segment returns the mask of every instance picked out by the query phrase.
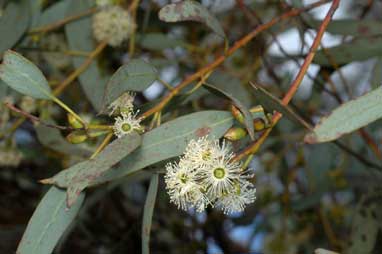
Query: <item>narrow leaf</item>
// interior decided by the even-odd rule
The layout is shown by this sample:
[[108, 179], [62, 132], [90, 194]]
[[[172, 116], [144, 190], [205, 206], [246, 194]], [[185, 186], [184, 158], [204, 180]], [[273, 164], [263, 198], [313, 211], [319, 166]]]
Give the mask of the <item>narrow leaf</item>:
[[163, 124], [149, 132], [144, 134], [141, 146], [118, 164], [99, 178], [94, 180], [91, 185], [99, 184], [114, 180], [131, 174], [145, 167], [167, 159], [181, 155], [184, 152], [185, 148], [191, 139], [196, 139], [203, 136], [208, 135], [215, 138], [220, 138], [233, 124], [233, 118], [230, 112], [222, 111], [202, 111], [183, 116]]
[[51, 93], [51, 90], [47, 81], [40, 70], [30, 61], [14, 51], [9, 50], [5, 52], [3, 62], [0, 66], [0, 78], [9, 86], [15, 90], [23, 94], [39, 99], [50, 99], [54, 97]]
[[108, 105], [116, 99], [123, 93], [127, 91], [143, 91], [152, 84], [155, 80], [157, 75], [157, 71], [153, 66], [141, 59], [134, 59], [127, 64], [120, 67], [114, 74], [111, 78], [107, 85], [105, 92], [104, 102], [104, 106]]
[[113, 166], [116, 164], [139, 146], [141, 142], [141, 138], [135, 131], [125, 136], [114, 141], [110, 144], [99, 154], [94, 158], [79, 163], [59, 173], [53, 177], [48, 179], [42, 180], [43, 183], [54, 184], [60, 187], [67, 188], [67, 203], [68, 207], [73, 205], [80, 194], [90, 183], [94, 181]]
[[192, 21], [195, 21], [203, 23], [206, 25], [217, 34], [225, 39], [225, 33], [216, 17], [209, 13], [209, 12], [204, 6], [197, 2], [189, 0], [183, 1], [167, 5], [162, 8], [159, 13], [159, 19], [166, 22]]
[[315, 126], [312, 132], [305, 136], [305, 142], [310, 143], [318, 143], [331, 141], [337, 139], [343, 135], [350, 133], [373, 122], [382, 117], [382, 86], [366, 94], [344, 104], [334, 110], [328, 117], [321, 119], [320, 123]]
[[142, 253], [144, 254], [148, 254], [150, 253], [149, 249], [150, 235], [152, 221], [153, 213], [155, 205], [156, 198], [158, 186], [158, 174], [153, 174], [151, 178], [149, 187], [144, 207], [142, 230], [141, 234], [142, 236]]
[[209, 84], [204, 83], [203, 86], [212, 92], [217, 92], [218, 94], [223, 96], [231, 100], [235, 105], [243, 114], [245, 119], [245, 125], [252, 140], [254, 140], [254, 132], [253, 119], [251, 114], [245, 105], [239, 100], [234, 97], [229, 93], [217, 87], [210, 84]]
[[16, 252], [18, 254], [49, 254], [53, 252], [54, 248], [65, 231], [76, 217], [84, 200], [85, 196], [84, 194], [80, 194], [78, 198], [78, 202], [70, 208], [66, 207], [65, 199], [66, 199], [65, 191], [53, 186], [45, 195], [34, 212], [27, 226]]
[[250, 83], [254, 89], [254, 93], [256, 98], [265, 109], [269, 112], [277, 111], [278, 112], [285, 116], [290, 120], [308, 129], [311, 129], [310, 125], [304, 120], [299, 116], [288, 106], [283, 105], [281, 101], [270, 93], [261, 87], [251, 82]]
[[369, 37], [360, 37], [348, 42], [343, 43], [337, 46], [325, 49], [318, 50], [314, 59], [314, 63], [324, 66], [332, 66], [330, 59], [328, 59], [327, 55], [331, 56], [331, 59], [334, 59], [335, 62], [340, 65], [346, 64], [355, 61], [361, 61], [366, 60], [373, 57], [382, 55], [382, 36], [373, 36]]
[[7, 4], [5, 9], [0, 17], [0, 33], [1, 37], [0, 44], [0, 59], [2, 58], [3, 52], [13, 47], [20, 39], [27, 29], [29, 25], [30, 19], [29, 9], [29, 5], [28, 1], [8, 1], [9, 3]]

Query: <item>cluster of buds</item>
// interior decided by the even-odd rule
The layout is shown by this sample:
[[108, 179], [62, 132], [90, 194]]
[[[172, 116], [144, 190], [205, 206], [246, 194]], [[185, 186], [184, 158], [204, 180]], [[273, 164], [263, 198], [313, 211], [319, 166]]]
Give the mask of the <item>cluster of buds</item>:
[[234, 156], [229, 145], [224, 142], [220, 145], [218, 140], [209, 140], [207, 135], [197, 140], [191, 140], [187, 146], [185, 151], [178, 163], [170, 163], [166, 165], [166, 173], [165, 177], [166, 187], [172, 203], [182, 210], [187, 210], [194, 207], [198, 212], [203, 212], [208, 205], [219, 208], [226, 214], [243, 211], [247, 204], [254, 203], [256, 190], [253, 185], [248, 179], [252, 177], [247, 171], [243, 170], [240, 162], [232, 162]]

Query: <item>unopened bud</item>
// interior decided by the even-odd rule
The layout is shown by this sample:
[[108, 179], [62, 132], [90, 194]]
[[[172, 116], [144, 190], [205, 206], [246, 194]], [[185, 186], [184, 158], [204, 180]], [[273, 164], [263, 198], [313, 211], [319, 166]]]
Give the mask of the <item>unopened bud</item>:
[[82, 143], [87, 140], [88, 137], [85, 131], [75, 131], [71, 133], [65, 138], [69, 141], [69, 142], [73, 144], [77, 144]]
[[234, 105], [232, 103], [231, 108], [231, 112], [235, 119], [242, 124], [244, 123], [244, 117], [240, 110]]
[[253, 120], [254, 130], [257, 131], [261, 131], [265, 129], [266, 128], [266, 124], [264, 120], [261, 118], [257, 118]]
[[243, 138], [247, 135], [247, 131], [244, 129], [240, 127], [232, 127], [225, 133], [224, 137], [229, 140], [231, 141], [235, 141], [239, 140]]
[[67, 114], [67, 118], [70, 125], [71, 126], [76, 129], [79, 129], [84, 127], [82, 123], [71, 114]]
[[99, 136], [104, 135], [110, 132], [108, 131], [110, 130], [101, 130], [93, 129], [89, 129], [87, 134], [89, 134], [87, 135], [91, 138], [94, 138]]

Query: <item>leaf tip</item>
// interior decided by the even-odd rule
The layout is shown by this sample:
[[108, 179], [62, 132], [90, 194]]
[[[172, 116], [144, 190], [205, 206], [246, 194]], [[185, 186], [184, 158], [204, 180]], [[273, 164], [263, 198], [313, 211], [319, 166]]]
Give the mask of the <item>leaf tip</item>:
[[317, 135], [313, 132], [310, 133], [309, 132], [306, 136], [305, 134], [304, 141], [305, 143], [312, 144], [318, 143]]

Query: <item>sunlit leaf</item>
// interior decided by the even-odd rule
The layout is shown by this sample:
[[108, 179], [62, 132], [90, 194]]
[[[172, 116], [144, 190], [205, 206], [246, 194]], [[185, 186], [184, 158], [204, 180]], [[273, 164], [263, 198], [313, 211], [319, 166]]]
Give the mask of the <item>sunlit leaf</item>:
[[321, 119], [320, 123], [315, 126], [312, 132], [305, 136], [305, 141], [309, 143], [316, 143], [332, 141], [344, 135], [352, 132], [360, 128], [369, 124], [382, 117], [382, 109], [381, 105], [382, 97], [382, 86], [366, 94], [346, 103], [337, 108], [327, 117]]
[[184, 152], [185, 148], [191, 139], [195, 139], [207, 135], [214, 138], [220, 138], [233, 124], [233, 118], [230, 112], [220, 111], [202, 111], [183, 116], [163, 124], [159, 127], [151, 131], [144, 134], [141, 146], [118, 164], [99, 178], [96, 179], [92, 184], [98, 184], [114, 180], [131, 174], [145, 167], [173, 157], [179, 156]]

